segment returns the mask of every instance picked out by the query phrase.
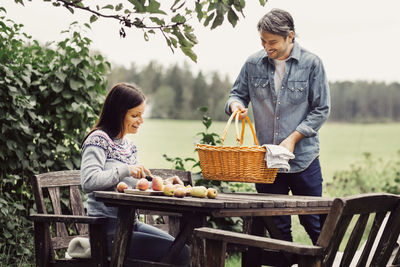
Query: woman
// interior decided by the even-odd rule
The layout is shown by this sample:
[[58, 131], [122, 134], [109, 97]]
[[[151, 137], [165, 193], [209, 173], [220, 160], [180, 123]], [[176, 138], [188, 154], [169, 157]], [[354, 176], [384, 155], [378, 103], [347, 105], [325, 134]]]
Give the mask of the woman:
[[[145, 110], [145, 97], [141, 90], [133, 85], [118, 83], [111, 89], [106, 98], [98, 121], [91, 131], [85, 138], [82, 145], [81, 180], [83, 190], [88, 194], [87, 211], [89, 216], [108, 216], [107, 231], [108, 253], [111, 254], [112, 242], [116, 228], [117, 208], [105, 206], [102, 202], [97, 202], [93, 196], [92, 192], [98, 190], [106, 190], [115, 191], [118, 183], [123, 181], [130, 187], [135, 188], [138, 179], [151, 174], [149, 170], [138, 163], [136, 146], [125, 136], [129, 134], [135, 134], [143, 122], [143, 114]], [[160, 261], [167, 252], [174, 238], [161, 230], [141, 222], [135, 217], [135, 223], [127, 256], [129, 258], [153, 261]], [[190, 261], [189, 250], [186, 245], [177, 259], [176, 257], [174, 264], [188, 266]]]

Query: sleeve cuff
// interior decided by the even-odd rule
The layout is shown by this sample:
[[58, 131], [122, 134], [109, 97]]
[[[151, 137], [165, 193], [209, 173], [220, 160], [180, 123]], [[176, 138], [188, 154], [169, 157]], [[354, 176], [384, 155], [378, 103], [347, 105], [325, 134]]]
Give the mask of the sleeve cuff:
[[300, 132], [302, 134], [307, 138], [316, 136], [317, 135], [317, 131], [316, 131], [310, 127], [306, 125], [302, 124], [300, 124], [296, 129], [296, 131]]
[[127, 165], [122, 165], [117, 167], [118, 177], [119, 175], [119, 181], [120, 181], [124, 178], [130, 176], [129, 166]]
[[231, 97], [227, 100], [225, 107], [225, 112], [227, 115], [231, 115], [232, 113], [230, 109], [230, 106], [232, 102], [236, 102], [241, 103], [244, 107], [248, 108], [247, 107], [239, 98]]

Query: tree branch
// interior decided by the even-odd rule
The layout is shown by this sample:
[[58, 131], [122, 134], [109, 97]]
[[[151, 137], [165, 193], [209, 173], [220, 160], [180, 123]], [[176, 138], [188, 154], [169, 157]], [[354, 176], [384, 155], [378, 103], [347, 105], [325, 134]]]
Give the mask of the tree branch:
[[[142, 24], [138, 24], [133, 21], [126, 16], [116, 15], [110, 15], [104, 14], [95, 10], [94, 10], [87, 6], [83, 6], [77, 5], [82, 2], [81, 0], [77, 0], [72, 2], [70, 2], [66, 0], [55, 0], [56, 2], [60, 2], [67, 8], [71, 8], [80, 9], [89, 12], [98, 16], [99, 17], [106, 18], [115, 19], [119, 21], [125, 26], [130, 28], [133, 24], [136, 28], [151, 29], [158, 29], [162, 30], [166, 28], [171, 28], [177, 26], [179, 26], [185, 24], [184, 22], [177, 22], [173, 24], [154, 26], [146, 26], [141, 20]], [[134, 13], [133, 11], [131, 14]]]

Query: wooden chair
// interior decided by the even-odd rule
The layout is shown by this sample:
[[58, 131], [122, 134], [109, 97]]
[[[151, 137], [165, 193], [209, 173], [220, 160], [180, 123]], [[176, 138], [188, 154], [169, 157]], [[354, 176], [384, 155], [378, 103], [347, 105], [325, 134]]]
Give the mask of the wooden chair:
[[[326, 220], [316, 245], [305, 245], [269, 238], [203, 227], [195, 230], [195, 235], [199, 238], [205, 240], [206, 245], [205, 266], [220, 267], [224, 266], [226, 247], [227, 243], [231, 243], [260, 248], [269, 251], [277, 251], [294, 254], [299, 267], [332, 266], [340, 245], [344, 243], [345, 247], [339, 266], [348, 267], [352, 261], [360, 266], [382, 267], [387, 265], [399, 236], [400, 230], [400, 197], [396, 195], [374, 193], [335, 199]], [[368, 236], [358, 259], [353, 259], [364, 233]], [[399, 252], [397, 252], [389, 266], [400, 266]], [[350, 233], [348, 240], [343, 239], [346, 232]], [[373, 218], [373, 224], [367, 224], [369, 217]], [[372, 249], [375, 239], [377, 245], [375, 250]], [[353, 218], [357, 221], [354, 225], [350, 223]], [[383, 223], [386, 216], [387, 222]], [[381, 234], [377, 234], [381, 228]]]
[[[164, 212], [144, 210], [140, 210], [139, 213], [144, 215], [144, 222], [151, 225], [163, 230], [175, 237], [178, 234], [180, 226], [180, 219], [181, 215], [179, 214], [168, 212]], [[179, 170], [171, 169], [150, 169], [152, 175], [159, 176], [164, 179], [175, 175], [179, 177], [183, 181], [185, 185], [189, 185], [193, 186], [193, 180], [190, 171]]]
[[[104, 266], [108, 266], [104, 225], [106, 221], [106, 217], [92, 217], [86, 216], [80, 190], [81, 179], [79, 170], [65, 171], [51, 172], [37, 175], [32, 178], [32, 186], [37, 210], [38, 214], [31, 214], [30, 217], [34, 223], [34, 235], [36, 266], [44, 267], [51, 266], [94, 266], [99, 267]], [[89, 237], [91, 248], [91, 259], [73, 259], [57, 258], [55, 251], [68, 248], [69, 241], [78, 236], [85, 237]], [[69, 215], [64, 215], [60, 197], [65, 190], [69, 197]], [[66, 224], [73, 225], [76, 230], [76, 235], [69, 235]], [[46, 204], [51, 205], [51, 211], [46, 209]]]

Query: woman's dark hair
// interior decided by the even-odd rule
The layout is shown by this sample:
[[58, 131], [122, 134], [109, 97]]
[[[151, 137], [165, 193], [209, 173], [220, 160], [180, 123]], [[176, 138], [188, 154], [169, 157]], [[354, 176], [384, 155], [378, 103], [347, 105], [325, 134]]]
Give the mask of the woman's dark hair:
[[138, 106], [144, 102], [145, 98], [143, 93], [140, 88], [135, 85], [123, 83], [118, 83], [114, 85], [108, 93], [102, 108], [98, 121], [92, 129], [84, 139], [82, 143], [85, 141], [89, 134], [96, 130], [101, 130], [107, 133], [108, 136], [112, 139], [116, 138], [123, 129], [124, 121], [125, 116], [128, 110]]
[[295, 32], [294, 22], [292, 16], [286, 11], [279, 9], [273, 9], [261, 18], [258, 23], [257, 26], [258, 31], [263, 30], [270, 33], [279, 35], [285, 38], [289, 35], [290, 31]]

